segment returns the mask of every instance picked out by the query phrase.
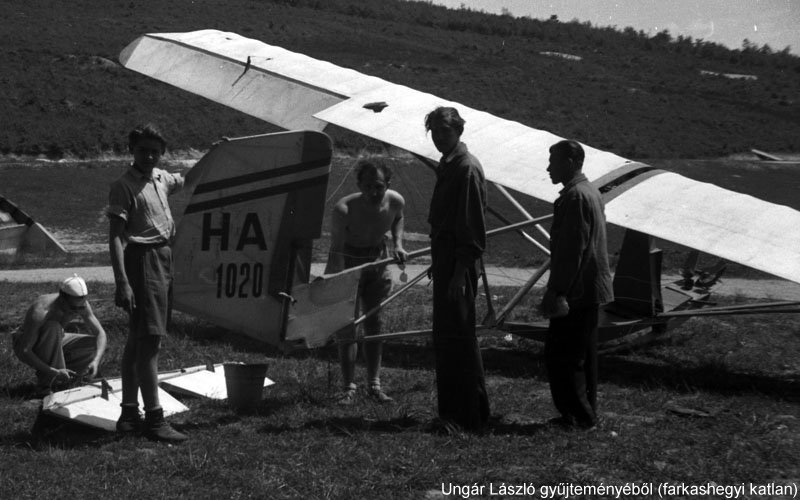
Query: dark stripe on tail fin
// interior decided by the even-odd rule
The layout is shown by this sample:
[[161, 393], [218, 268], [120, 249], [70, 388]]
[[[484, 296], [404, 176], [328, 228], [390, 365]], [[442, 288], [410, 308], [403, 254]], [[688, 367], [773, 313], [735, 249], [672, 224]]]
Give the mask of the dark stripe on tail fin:
[[227, 206], [233, 204], [269, 197], [297, 190], [319, 185], [326, 185], [328, 178], [327, 172], [326, 174], [311, 178], [247, 192], [217, 199], [208, 201], [195, 203], [186, 207], [185, 214], [187, 214]]
[[200, 184], [195, 188], [194, 193], [196, 195], [218, 190], [230, 188], [255, 182], [298, 173], [315, 168], [328, 166], [330, 162], [330, 158], [318, 158], [310, 161], [264, 171], [261, 171], [243, 175]]

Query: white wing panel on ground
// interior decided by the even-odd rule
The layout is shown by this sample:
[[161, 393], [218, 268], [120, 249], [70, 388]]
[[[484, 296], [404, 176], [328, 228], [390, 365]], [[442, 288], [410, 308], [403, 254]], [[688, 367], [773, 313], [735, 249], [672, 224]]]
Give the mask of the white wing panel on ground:
[[[94, 427], [110, 431], [115, 431], [116, 422], [120, 415], [121, 393], [121, 378], [107, 379], [108, 387], [106, 391], [99, 385], [86, 385], [54, 393], [44, 398], [42, 411], [59, 417], [76, 421]], [[164, 410], [164, 415], [168, 416], [188, 410], [186, 406], [160, 388], [158, 390], [159, 400]], [[139, 392], [139, 405], [143, 407], [141, 392]]]
[[[216, 364], [211, 367], [202, 366], [194, 367], [170, 373], [159, 374], [159, 381], [160, 385], [172, 391], [192, 396], [198, 396], [213, 399], [223, 400], [228, 398], [227, 385], [223, 364]], [[264, 388], [274, 385], [273, 381], [265, 377], [264, 382]]]
[[767, 272], [800, 283], [800, 212], [787, 207], [769, 203], [754, 197], [726, 190], [712, 184], [698, 182], [673, 173], [662, 173], [644, 181], [617, 196], [606, 205], [606, 214], [609, 222], [640, 231]]

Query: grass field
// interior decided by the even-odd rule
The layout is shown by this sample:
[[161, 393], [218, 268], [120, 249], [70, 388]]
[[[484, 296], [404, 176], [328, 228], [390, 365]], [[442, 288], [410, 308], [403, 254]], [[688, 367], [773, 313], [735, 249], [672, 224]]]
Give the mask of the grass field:
[[[170, 446], [97, 432], [72, 424], [40, 418], [36, 434], [37, 401], [28, 399], [33, 374], [14, 357], [7, 342], [0, 343], [0, 488], [6, 498], [41, 498], [44, 493], [61, 497], [248, 498], [442, 498], [450, 485], [482, 485], [484, 494], [469, 498], [489, 498], [489, 488], [524, 484], [557, 486], [561, 483], [583, 486], [638, 484], [797, 485], [800, 480], [800, 420], [800, 341], [793, 318], [786, 316], [690, 320], [664, 340], [634, 352], [601, 356], [600, 412], [603, 424], [593, 432], [570, 432], [542, 425], [553, 414], [539, 343], [487, 334], [481, 341], [494, 422], [485, 436], [429, 434], [424, 426], [436, 413], [431, 346], [424, 337], [386, 344], [383, 383], [397, 404], [378, 405], [363, 397], [351, 408], [334, 404], [339, 377], [334, 347], [287, 356], [179, 313], [165, 341], [160, 367], [167, 369], [221, 361], [268, 361], [269, 375], [275, 382], [260, 408], [239, 414], [222, 402], [182, 397], [191, 410], [173, 417], [173, 422], [192, 437], [184, 446]], [[117, 376], [126, 323], [124, 315], [111, 304], [112, 286], [90, 283], [96, 310], [110, 337], [103, 368], [105, 376]], [[56, 284], [22, 285], [0, 283], [0, 336], [7, 338], [33, 297]], [[422, 326], [431, 312], [426, 290], [414, 292], [386, 313], [387, 328]]]

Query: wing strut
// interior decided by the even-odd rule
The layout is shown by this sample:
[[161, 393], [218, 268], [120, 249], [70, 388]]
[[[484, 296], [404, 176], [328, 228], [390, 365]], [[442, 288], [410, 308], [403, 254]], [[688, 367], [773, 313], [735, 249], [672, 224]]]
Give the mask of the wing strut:
[[518, 291], [500, 312], [497, 316], [496, 324], [502, 324], [508, 315], [532, 288], [543, 276], [545, 272], [549, 269], [551, 261], [548, 258]]
[[[497, 183], [493, 183], [500, 193], [527, 219], [531, 219], [534, 217], [526, 210], [522, 206], [508, 191], [505, 187]], [[539, 224], [537, 224], [533, 227], [538, 231], [549, 241], [550, 237], [549, 233]], [[549, 250], [547, 253], [549, 254]]]

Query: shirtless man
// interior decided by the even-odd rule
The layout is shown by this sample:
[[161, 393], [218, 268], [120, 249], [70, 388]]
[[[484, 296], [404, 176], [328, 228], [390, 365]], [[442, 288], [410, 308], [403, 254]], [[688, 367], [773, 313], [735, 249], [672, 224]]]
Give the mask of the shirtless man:
[[[404, 199], [398, 192], [389, 189], [391, 174], [389, 167], [377, 160], [363, 160], [356, 166], [357, 184], [360, 192], [345, 196], [335, 206], [332, 213], [331, 248], [325, 272], [329, 274], [388, 257], [386, 234], [391, 229], [394, 257], [402, 264], [408, 255], [403, 246], [404, 214]], [[359, 283], [358, 294], [361, 313], [374, 309], [390, 293], [392, 284], [390, 275], [385, 265], [363, 270]], [[339, 402], [343, 404], [350, 404], [354, 401], [357, 386], [354, 382], [355, 363], [358, 345], [354, 342], [339, 342], [339, 354], [343, 380], [343, 393]], [[364, 345], [370, 397], [379, 402], [388, 402], [393, 400], [382, 391], [379, 376], [383, 343], [367, 341]], [[375, 314], [363, 322], [366, 336], [379, 334], [381, 329], [380, 314]], [[345, 335], [339, 334], [340, 341], [348, 339]]]
[[[97, 375], [100, 361], [105, 350], [107, 341], [106, 333], [94, 314], [87, 299], [88, 291], [84, 280], [76, 274], [62, 282], [58, 292], [39, 296], [27, 311], [22, 327], [13, 334], [13, 350], [21, 361], [35, 369], [37, 377], [36, 396], [44, 396], [50, 394], [55, 384], [68, 382], [73, 379], [85, 377], [93, 378]], [[65, 327], [79, 318], [95, 335], [72, 333], [65, 333]]]

